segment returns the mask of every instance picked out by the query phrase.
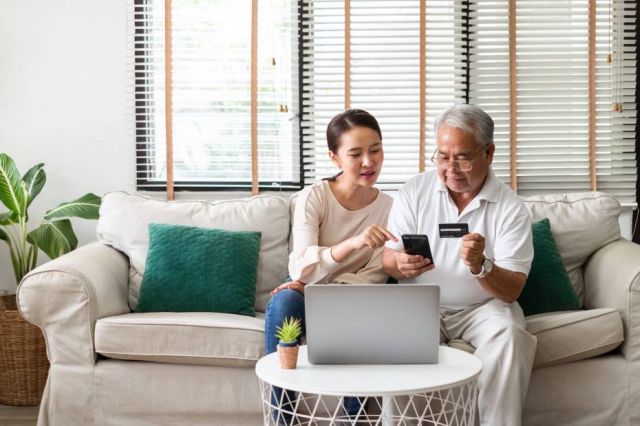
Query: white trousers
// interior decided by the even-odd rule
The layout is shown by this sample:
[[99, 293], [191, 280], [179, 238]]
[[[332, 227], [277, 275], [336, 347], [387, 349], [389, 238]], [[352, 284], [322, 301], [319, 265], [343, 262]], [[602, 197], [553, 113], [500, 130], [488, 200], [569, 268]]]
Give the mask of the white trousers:
[[462, 339], [476, 347], [475, 355], [482, 361], [482, 371], [479, 377], [479, 396], [478, 400], [480, 424], [484, 426], [521, 426], [521, 415], [528, 387], [536, 349], [537, 339], [526, 330], [523, 312], [517, 303], [509, 304], [496, 299], [492, 299], [486, 303], [475, 305], [460, 311], [441, 310], [441, 340]]

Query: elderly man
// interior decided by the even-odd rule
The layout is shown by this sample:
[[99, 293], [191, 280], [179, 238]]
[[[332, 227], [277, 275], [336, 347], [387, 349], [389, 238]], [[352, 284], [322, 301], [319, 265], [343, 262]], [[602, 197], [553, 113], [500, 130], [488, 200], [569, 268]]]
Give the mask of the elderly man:
[[[529, 382], [537, 339], [526, 331], [523, 313], [516, 301], [524, 286], [533, 256], [530, 215], [518, 198], [508, 187], [499, 181], [491, 170], [495, 147], [493, 140], [494, 121], [480, 108], [469, 105], [456, 105], [444, 112], [435, 124], [437, 149], [432, 160], [437, 169], [416, 176], [399, 191], [389, 216], [388, 229], [394, 234], [426, 234], [431, 242], [432, 259], [405, 253], [401, 242], [387, 241], [383, 256], [384, 270], [402, 283], [432, 283], [441, 286], [441, 340], [462, 339], [469, 342], [476, 348], [475, 355], [482, 360], [483, 368], [479, 381], [479, 412], [482, 425], [521, 425], [521, 413]], [[440, 224], [468, 223], [469, 233], [459, 238], [447, 238], [441, 233]]]

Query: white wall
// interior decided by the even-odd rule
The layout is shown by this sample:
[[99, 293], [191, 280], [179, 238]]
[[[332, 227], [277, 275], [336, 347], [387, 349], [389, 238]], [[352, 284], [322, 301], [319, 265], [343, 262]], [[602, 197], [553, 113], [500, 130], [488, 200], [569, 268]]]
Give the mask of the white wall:
[[[114, 189], [134, 190], [134, 147], [129, 135], [126, 87], [131, 78], [126, 71], [127, 27], [127, 0], [1, 0], [0, 5], [0, 151], [13, 156], [22, 174], [37, 162], [45, 162], [48, 180], [44, 190], [32, 205], [31, 218], [34, 228], [46, 210], [91, 191], [99, 195]], [[13, 289], [15, 285], [6, 245], [0, 243], [0, 289]], [[95, 223], [75, 219], [74, 224], [81, 245], [93, 239]]]
[[[10, 153], [22, 173], [37, 162], [45, 162], [49, 181], [32, 206], [31, 216], [33, 227], [46, 210], [90, 191], [100, 195], [111, 190], [134, 190], [135, 152], [131, 130], [132, 120], [127, 88], [131, 81], [127, 58], [128, 0], [0, 0], [0, 152]], [[0, 289], [14, 290], [15, 285], [6, 247], [0, 243]], [[95, 223], [75, 219], [74, 224], [80, 243], [84, 244], [94, 239]], [[623, 217], [623, 235], [630, 235], [630, 213]], [[229, 193], [212, 197], [232, 197]]]

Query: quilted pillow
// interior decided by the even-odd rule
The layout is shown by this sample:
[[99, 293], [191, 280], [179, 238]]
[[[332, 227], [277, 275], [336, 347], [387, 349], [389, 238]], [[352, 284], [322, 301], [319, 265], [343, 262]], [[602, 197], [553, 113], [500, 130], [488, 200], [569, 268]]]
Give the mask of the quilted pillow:
[[524, 312], [525, 316], [547, 312], [580, 309], [580, 302], [572, 285], [551, 231], [549, 219], [544, 219], [533, 223], [532, 227], [534, 251], [534, 255], [530, 271], [523, 291], [518, 300]]
[[261, 236], [261, 232], [236, 232], [179, 225], [157, 224], [149, 224], [149, 249], [136, 312], [215, 312], [255, 316], [254, 308], [257, 268]]

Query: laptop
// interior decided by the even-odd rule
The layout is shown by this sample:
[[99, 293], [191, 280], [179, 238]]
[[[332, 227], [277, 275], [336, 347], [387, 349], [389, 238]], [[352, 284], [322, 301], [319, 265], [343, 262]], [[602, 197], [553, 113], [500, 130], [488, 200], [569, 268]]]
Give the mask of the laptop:
[[437, 363], [440, 328], [439, 303], [439, 286], [418, 284], [400, 285], [354, 285], [316, 284], [305, 287], [305, 309], [306, 339], [309, 362], [313, 364], [422, 364]]

